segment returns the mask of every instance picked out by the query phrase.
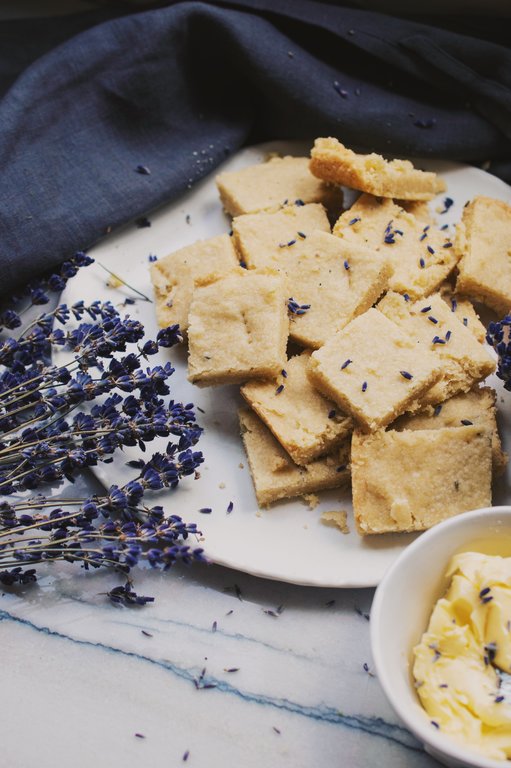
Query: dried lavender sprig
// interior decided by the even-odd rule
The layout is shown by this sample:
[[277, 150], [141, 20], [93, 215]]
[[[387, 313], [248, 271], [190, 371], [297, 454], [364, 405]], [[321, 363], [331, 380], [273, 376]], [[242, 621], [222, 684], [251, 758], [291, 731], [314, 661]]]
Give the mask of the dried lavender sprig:
[[503, 319], [497, 322], [490, 322], [488, 328], [486, 337], [487, 343], [491, 345], [495, 350], [498, 356], [498, 362], [496, 374], [504, 383], [504, 388], [509, 391], [511, 390], [511, 340], [510, 336], [511, 328], [511, 315], [506, 315]]
[[[0, 474], [0, 494], [9, 494], [26, 489], [35, 489], [43, 483], [59, 481], [65, 478], [72, 480], [77, 472], [87, 466], [94, 466], [100, 461], [111, 461], [111, 455], [120, 447], [138, 445], [141, 450], [145, 450], [145, 444], [156, 437], [173, 435], [179, 438], [177, 444], [167, 443], [167, 455], [173, 455], [178, 451], [183, 452], [197, 443], [202, 430], [194, 422], [194, 415], [189, 406], [171, 403], [168, 408], [161, 406], [157, 409], [153, 419], [147, 419], [143, 410], [135, 412], [128, 409], [128, 413], [121, 415], [107, 402], [101, 406], [94, 406], [92, 415], [79, 413], [75, 419], [75, 425], [95, 425], [94, 416], [110, 410], [111, 430], [86, 430], [84, 436], [77, 429], [70, 435], [79, 439], [70, 443], [67, 432], [63, 445], [59, 440], [64, 432], [56, 432], [57, 444], [39, 437], [20, 451], [9, 462], [9, 456], [4, 454]], [[24, 436], [30, 438], [33, 431], [25, 430]], [[65, 421], [60, 426], [67, 426]]]
[[115, 352], [124, 351], [127, 344], [139, 342], [145, 334], [143, 325], [127, 316], [122, 319], [117, 312], [96, 322], [89, 323], [85, 322], [67, 332], [53, 328], [53, 314], [42, 315], [33, 322], [31, 328], [17, 339], [8, 338], [0, 348], [0, 363], [10, 367], [14, 364], [31, 367], [35, 361], [42, 361], [48, 358], [53, 346], [68, 347], [74, 354], [73, 363], [81, 363], [80, 369], [96, 364], [98, 359], [112, 357]]
[[[42, 275], [38, 280], [29, 282], [15, 295], [10, 298], [9, 306], [0, 310], [0, 329], [12, 330], [21, 326], [21, 315], [33, 306], [48, 303], [49, 299], [47, 291], [62, 291], [66, 286], [67, 280], [75, 275], [79, 269], [91, 264], [95, 261], [83, 251], [78, 251], [70, 258], [62, 263], [54, 270]], [[19, 306], [25, 301], [25, 307]]]
[[[112, 461], [110, 454], [118, 447], [137, 444], [144, 451], [146, 442], [157, 435], [177, 437], [176, 443], [169, 442], [165, 453], [155, 454], [149, 462], [137, 461], [127, 462], [140, 471], [137, 477], [121, 488], [113, 485], [106, 495], [83, 500], [38, 498], [0, 504], [0, 582], [6, 584], [31, 583], [37, 576], [33, 564], [58, 559], [77, 561], [84, 567], [112, 566], [126, 573], [143, 558], [154, 567], [168, 568], [177, 560], [203, 559], [201, 548], [192, 551], [183, 541], [191, 533], [198, 533], [195, 524], [185, 525], [177, 515], [165, 518], [162, 507], [147, 507], [142, 503], [145, 492], [176, 487], [183, 477], [196, 473], [203, 454], [191, 450], [202, 430], [196, 425], [192, 405], [165, 401], [160, 397], [169, 393], [167, 379], [174, 373], [170, 364], [142, 369], [141, 360], [182, 340], [177, 325], [160, 331], [156, 340], [143, 342], [144, 326], [128, 317], [122, 318], [110, 303], [95, 301], [87, 305], [82, 300], [68, 308], [64, 303], [31, 321], [16, 339], [6, 339], [0, 346], [0, 426], [3, 435], [0, 444], [0, 489], [5, 493], [65, 477], [72, 480], [76, 471], [99, 461]], [[153, 598], [137, 596], [128, 581], [124, 587], [116, 587], [108, 596], [129, 604], [143, 604]], [[73, 360], [62, 367], [47, 365], [52, 346], [72, 347]], [[61, 268], [63, 281], [93, 260], [83, 254]], [[30, 297], [31, 306], [48, 302], [43, 285], [32, 286], [23, 294]], [[70, 414], [82, 402], [107, 394], [105, 402], [93, 406], [91, 412]], [[57, 328], [55, 324], [65, 325], [72, 315], [79, 321], [87, 314], [92, 322], [82, 322], [72, 330]], [[20, 314], [13, 310], [7, 318], [12, 328], [21, 326]], [[137, 351], [116, 359], [132, 343], [137, 345]], [[61, 289], [65, 284], [55, 279], [50, 287]], [[97, 526], [99, 515], [108, 521]]]
[[[112, 359], [106, 372], [101, 357], [105, 356], [102, 346], [98, 351], [98, 357], [94, 358], [96, 343], [84, 347], [76, 346], [79, 353], [75, 360], [77, 370], [73, 378], [70, 366], [34, 366], [26, 368], [17, 360], [15, 373], [14, 366], [0, 374], [0, 428], [4, 433], [12, 430], [19, 424], [19, 419], [13, 419], [20, 413], [27, 417], [26, 411], [37, 403], [36, 418], [41, 419], [58, 411], [67, 412], [81, 402], [94, 399], [99, 394], [105, 394], [116, 388], [126, 392], [140, 391], [146, 399], [150, 393], [167, 394], [169, 390], [164, 383], [174, 371], [170, 364], [141, 371], [140, 358], [157, 353], [161, 347], [168, 347], [181, 340], [177, 325], [159, 331], [156, 341], [146, 341], [142, 347], [138, 346], [138, 354], [130, 353], [120, 360]], [[117, 346], [121, 352], [125, 349], [126, 341], [122, 335], [118, 336]], [[93, 379], [88, 372], [91, 367], [99, 369], [100, 377]], [[26, 417], [22, 423], [29, 422]]]
[[184, 542], [190, 534], [200, 535], [194, 524], [186, 524], [176, 515], [156, 523], [126, 523], [109, 521], [95, 528], [88, 528], [83, 524], [75, 529], [69, 525], [58, 529], [40, 539], [19, 539], [15, 543], [0, 547], [0, 584], [9, 585], [37, 580], [34, 565], [57, 560], [81, 564], [86, 570], [90, 568], [109, 567], [128, 574], [132, 568], [145, 561], [152, 567], [168, 570], [178, 561], [188, 564], [194, 561], [206, 562], [202, 547], [194, 548]]
[[[126, 519], [133, 519], [131, 508], [137, 509], [146, 490], [159, 490], [163, 488], [175, 488], [182, 477], [194, 474], [203, 460], [202, 452], [192, 452], [190, 448], [183, 450], [170, 442], [165, 453], [156, 453], [147, 461], [137, 460], [128, 462], [128, 465], [139, 470], [139, 474], [123, 486], [112, 485], [104, 496], [98, 496], [85, 500], [87, 514], [92, 513], [95, 518], [98, 511], [105, 516], [111, 512], [122, 513]], [[52, 499], [46, 499], [43, 495], [33, 498], [12, 503], [6, 501], [0, 502], [0, 538], [5, 535], [5, 529], [18, 526], [18, 512], [28, 507], [38, 509], [52, 503]], [[55, 503], [76, 505], [76, 499], [66, 500], [56, 500]]]
[[[174, 371], [170, 364], [142, 370], [140, 360], [176, 343], [181, 340], [178, 327], [172, 326], [159, 332], [156, 341], [147, 341], [140, 347], [144, 326], [128, 317], [122, 319], [112, 305], [95, 302], [87, 306], [79, 302], [70, 309], [77, 318], [87, 312], [91, 318], [101, 318], [98, 322], [81, 324], [67, 333], [52, 330], [53, 318], [65, 323], [69, 316], [68, 308], [61, 304], [56, 313], [41, 316], [29, 334], [11, 345], [11, 366], [0, 374], [0, 428], [4, 436], [0, 446], [0, 493], [10, 493], [25, 488], [34, 489], [41, 483], [73, 477], [77, 470], [104, 461], [119, 447], [138, 444], [142, 448], [157, 435], [176, 435], [189, 446], [196, 442], [200, 433], [190, 404], [185, 406], [171, 402], [167, 410], [159, 396], [170, 392], [166, 382]], [[75, 349], [74, 364], [78, 370], [73, 378], [68, 367], [45, 366], [40, 360], [51, 343], [71, 345]], [[110, 397], [104, 406], [93, 408], [90, 416], [80, 413], [74, 416], [71, 430], [65, 419], [80, 403], [110, 393], [113, 388], [131, 394], [123, 401], [119, 395]], [[112, 358], [106, 371], [103, 360], [126, 348], [129, 343], [138, 343], [138, 354], [130, 353], [118, 360]], [[93, 378], [88, 371], [91, 367], [99, 370], [99, 377]], [[69, 444], [80, 436], [83, 445]], [[24, 365], [27, 352], [31, 365]], [[121, 402], [123, 413], [114, 407]], [[23, 350], [23, 344], [29, 344], [30, 350]]]
[[[74, 376], [59, 376], [61, 381], [51, 381], [49, 373], [45, 383], [37, 382], [37, 387], [32, 384], [26, 387], [21, 382], [21, 387], [16, 393], [4, 398], [0, 391], [0, 428], [4, 434], [26, 424], [28, 420], [26, 411], [34, 407], [37, 419], [42, 422], [46, 417], [52, 417], [57, 413], [65, 414], [83, 402], [94, 400], [97, 396], [107, 394], [116, 389], [126, 393], [135, 393], [145, 401], [169, 393], [167, 382], [174, 371], [170, 363], [142, 370], [137, 355], [132, 357], [128, 368], [128, 357], [120, 361], [112, 361], [108, 369], [103, 371], [99, 377], [93, 378], [89, 373], [79, 372]], [[23, 414], [22, 419], [13, 417]]]
[[[81, 563], [83, 567], [112, 566], [126, 573], [143, 559], [152, 566], [167, 570], [178, 560], [185, 562], [205, 559], [202, 548], [192, 549], [184, 541], [191, 535], [201, 535], [194, 523], [186, 523], [177, 515], [165, 516], [162, 506], [148, 507], [142, 503], [146, 492], [166, 487], [175, 487], [182, 476], [194, 473], [202, 460], [202, 454], [187, 450], [176, 455], [175, 446], [171, 446], [168, 454], [155, 454], [149, 461], [140, 465], [138, 476], [121, 487], [113, 485], [105, 495], [78, 500], [52, 500], [41, 496], [34, 499], [0, 504], [0, 569], [0, 584], [24, 583], [35, 580], [36, 574], [32, 567], [28, 571], [18, 568], [20, 563], [31, 566], [55, 559]], [[107, 520], [96, 527], [93, 523], [101, 516]], [[49, 506], [54, 506], [50, 512], [43, 511]], [[66, 506], [79, 507], [65, 510]]]
[[202, 431], [196, 423], [192, 404], [185, 405], [171, 401], [166, 405], [162, 399], [152, 396], [146, 400], [130, 395], [124, 399], [115, 392], [103, 404], [93, 406], [91, 413], [77, 413], [70, 422], [60, 418], [35, 427], [26, 427], [22, 432], [6, 436], [0, 444], [0, 493], [10, 493], [23, 488], [35, 488], [42, 482], [52, 481], [67, 477], [80, 467], [96, 465], [99, 461], [107, 461], [118, 448], [137, 445], [144, 451], [146, 443], [158, 436], [165, 437], [172, 435], [179, 439], [178, 448], [183, 450], [196, 444]]
[[[112, 356], [115, 351], [126, 351], [126, 344], [136, 342], [143, 334], [143, 327], [134, 326], [130, 320], [130, 326], [126, 328], [127, 320], [116, 325], [116, 339], [103, 335], [104, 327], [95, 328], [94, 340], [83, 344], [78, 343], [73, 339], [75, 356], [72, 362], [60, 367], [52, 366], [37, 361], [28, 365], [18, 358], [9, 361], [10, 367], [0, 374], [0, 412], [12, 411], [12, 407], [22, 401], [35, 402], [42, 399], [42, 392], [50, 388], [59, 387], [65, 391], [72, 389], [74, 402], [78, 402], [82, 399], [92, 399], [98, 394], [103, 394], [113, 388], [118, 387], [124, 391], [132, 391], [149, 385], [148, 375], [161, 379], [163, 370], [167, 379], [173, 371], [172, 366], [157, 367], [151, 374], [146, 369], [146, 377], [140, 370], [141, 366], [140, 359], [156, 353], [161, 348], [168, 348], [182, 339], [177, 325], [159, 331], [155, 341], [146, 341], [142, 346], [138, 345], [138, 354], [131, 353], [118, 360], [112, 359], [106, 374], [103, 359]], [[86, 378], [90, 368], [96, 368], [101, 374], [100, 379]], [[81, 392], [82, 397], [77, 397], [77, 392]], [[77, 375], [73, 380], [72, 374]], [[101, 392], [96, 391], [99, 387]]]

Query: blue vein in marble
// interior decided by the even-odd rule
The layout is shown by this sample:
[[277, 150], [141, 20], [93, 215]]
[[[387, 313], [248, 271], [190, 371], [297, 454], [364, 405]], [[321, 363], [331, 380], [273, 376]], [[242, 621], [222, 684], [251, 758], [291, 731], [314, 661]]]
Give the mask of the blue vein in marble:
[[[203, 681], [214, 686], [210, 691], [214, 690], [236, 696], [244, 701], [270, 707], [306, 717], [310, 719], [342, 726], [365, 732], [374, 736], [380, 736], [388, 741], [416, 752], [423, 752], [419, 744], [405, 728], [388, 722], [378, 717], [365, 717], [357, 715], [346, 715], [331, 707], [302, 705], [284, 698], [277, 698], [239, 690], [227, 682], [207, 676]], [[0, 621], [11, 621], [47, 636], [69, 641], [77, 645], [117, 654], [159, 667], [188, 682], [196, 682], [196, 674], [191, 670], [182, 668], [167, 660], [159, 660], [99, 642], [78, 639], [43, 626], [39, 626], [28, 620], [16, 616], [0, 609]]]
[[[229, 639], [242, 640], [248, 643], [253, 643], [260, 647], [263, 647], [276, 652], [288, 654], [290, 649], [286, 647], [281, 647], [261, 640], [255, 639], [238, 632], [230, 632], [220, 627], [215, 630], [219, 634]], [[178, 621], [171, 619], [163, 619], [153, 618], [153, 623], [150, 625], [144, 625], [147, 630], [154, 632], [160, 631], [155, 625], [159, 623], [164, 624], [169, 624], [176, 627], [191, 629], [195, 632], [211, 636], [211, 626], [205, 627], [200, 627], [196, 625]], [[141, 625], [119, 620], [113, 620], [109, 623], [132, 628], [140, 628]], [[294, 658], [307, 661], [316, 660], [314, 656], [303, 654], [293, 651]]]

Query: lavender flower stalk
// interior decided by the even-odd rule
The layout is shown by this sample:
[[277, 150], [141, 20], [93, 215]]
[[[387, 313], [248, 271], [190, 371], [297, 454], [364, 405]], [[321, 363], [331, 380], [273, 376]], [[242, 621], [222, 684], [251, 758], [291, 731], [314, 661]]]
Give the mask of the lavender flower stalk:
[[[69, 309], [64, 304], [36, 319], [17, 340], [8, 337], [0, 346], [0, 362], [5, 367], [0, 374], [0, 494], [9, 494], [66, 478], [71, 480], [76, 472], [84, 467], [111, 460], [111, 453], [124, 446], [137, 445], [142, 449], [156, 436], [176, 435], [192, 446], [200, 436], [191, 404], [164, 403], [161, 396], [169, 393], [167, 381], [174, 371], [170, 364], [142, 368], [142, 361], [181, 340], [178, 327], [173, 326], [158, 333], [156, 341], [142, 342], [144, 326], [128, 317], [122, 318], [112, 304], [96, 302], [87, 306], [81, 302]], [[61, 367], [45, 364], [49, 351], [58, 345], [73, 350], [73, 361]], [[65, 325], [71, 313], [80, 320], [86, 312], [95, 322], [81, 322], [76, 329], [66, 330], [53, 327], [53, 321]], [[100, 405], [94, 405], [89, 414], [76, 410], [80, 404], [105, 395], [111, 395]], [[119, 359], [113, 358], [114, 353], [125, 352], [129, 344], [136, 344], [136, 352], [128, 352]]]
[[[94, 260], [82, 251], [78, 251], [69, 259], [63, 262], [55, 272], [50, 272], [35, 281], [29, 282], [15, 295], [11, 297], [10, 306], [0, 312], [0, 331], [4, 328], [12, 330], [21, 326], [22, 322], [22, 317], [31, 307], [49, 303], [48, 292], [61, 292], [66, 286], [67, 280], [74, 276], [80, 268], [90, 265]], [[25, 302], [25, 306], [20, 310], [18, 305], [28, 298], [28, 302]]]
[[496, 374], [504, 383], [504, 388], [511, 391], [511, 340], [510, 336], [511, 330], [511, 315], [506, 315], [500, 322], [492, 322], [489, 324], [486, 338], [487, 342], [494, 348], [498, 356], [498, 362]]
[[[166, 516], [161, 506], [148, 507], [144, 502], [146, 492], [176, 487], [184, 476], [196, 474], [203, 454], [192, 450], [201, 433], [192, 406], [165, 399], [169, 392], [168, 380], [174, 371], [170, 363], [148, 367], [148, 358], [182, 340], [177, 325], [159, 331], [155, 340], [144, 341], [144, 328], [138, 321], [122, 316], [110, 302], [95, 301], [87, 305], [82, 301], [70, 306], [63, 304], [27, 323], [17, 338], [4, 336], [0, 344], [0, 495], [25, 494], [47, 483], [73, 481], [77, 473], [100, 462], [112, 462], [115, 450], [137, 445], [142, 452], [155, 437], [171, 437], [164, 453], [155, 453], [149, 461], [138, 460], [127, 463], [139, 471], [136, 477], [121, 488], [113, 485], [105, 495], [79, 500], [38, 497], [0, 503], [0, 583], [5, 585], [24, 584], [36, 579], [35, 565], [57, 559], [80, 563], [85, 569], [109, 566], [126, 574], [142, 560], [154, 567], [168, 569], [177, 559], [186, 562], [204, 559], [201, 548], [192, 549], [185, 541], [190, 534], [198, 534], [195, 524], [186, 524], [176, 515]], [[8, 330], [21, 327], [25, 310], [48, 302], [48, 290], [62, 290], [68, 278], [93, 261], [81, 251], [38, 284], [32, 283], [15, 298], [16, 309], [7, 308], [0, 312], [0, 326]], [[136, 595], [129, 581], [108, 593], [113, 601], [140, 605], [152, 599]], [[51, 365], [51, 352], [59, 347], [71, 351], [64, 365]], [[66, 327], [71, 317], [78, 323], [74, 328]], [[83, 411], [79, 406], [101, 398]]]
[[83, 499], [55, 500], [40, 496], [12, 503], [5, 501], [0, 504], [0, 583], [8, 586], [29, 583], [36, 578], [34, 565], [59, 559], [79, 563], [86, 569], [109, 566], [125, 574], [142, 561], [146, 561], [152, 567], [167, 570], [178, 560], [186, 563], [205, 560], [202, 548], [193, 548], [185, 542], [190, 535], [201, 535], [194, 523], [184, 523], [178, 515], [165, 516], [162, 506], [146, 506], [144, 496], [149, 491], [176, 486], [182, 476], [193, 473], [202, 460], [201, 454], [187, 450], [179, 452], [173, 445], [167, 454], [155, 454], [149, 462], [140, 464], [138, 476], [121, 487], [111, 486], [105, 495]]

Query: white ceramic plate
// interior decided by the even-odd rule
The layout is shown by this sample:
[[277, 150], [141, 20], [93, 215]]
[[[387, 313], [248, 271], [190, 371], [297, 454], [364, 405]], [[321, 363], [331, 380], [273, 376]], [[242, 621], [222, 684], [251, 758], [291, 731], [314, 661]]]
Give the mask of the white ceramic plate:
[[[205, 430], [197, 448], [203, 451], [205, 460], [199, 480], [186, 479], [175, 492], [165, 492], [161, 500], [167, 512], [181, 515], [186, 521], [196, 521], [203, 532], [206, 553], [212, 561], [259, 576], [301, 584], [328, 587], [366, 587], [378, 584], [387, 568], [415, 536], [411, 535], [390, 535], [362, 538], [357, 535], [351, 515], [350, 494], [342, 491], [324, 492], [318, 507], [311, 511], [301, 499], [278, 503], [266, 511], [258, 509], [238, 429], [237, 412], [241, 400], [236, 387], [197, 388], [186, 381], [186, 355], [184, 350], [174, 348], [149, 360], [153, 365], [170, 359], [176, 370], [171, 380], [172, 397], [177, 400], [194, 403], [204, 410], [198, 413], [200, 423]], [[131, 225], [104, 240], [90, 252], [93, 257], [147, 295], [152, 296], [148, 256], [153, 253], [159, 257], [195, 241], [229, 231], [230, 224], [220, 204], [212, 175], [197, 184], [180, 200], [150, 215], [151, 227], [139, 229]], [[447, 213], [439, 217], [444, 224], [459, 220], [464, 203], [478, 193], [511, 202], [511, 189], [495, 177], [475, 168], [444, 162], [421, 162], [420, 166], [440, 172], [448, 185], [447, 193], [455, 202]], [[95, 263], [69, 282], [61, 300], [70, 304], [78, 300], [109, 299], [118, 306], [133, 293], [124, 287], [113, 289], [107, 287], [108, 274]], [[309, 146], [290, 142], [276, 142], [242, 150], [223, 165], [222, 170], [232, 170], [261, 161], [269, 151], [299, 155], [308, 154]], [[127, 482], [134, 473], [124, 463], [136, 453], [131, 449], [118, 454], [113, 464], [99, 466], [93, 470], [104, 484]], [[157, 333], [153, 304], [139, 301], [125, 310], [145, 324], [148, 338]], [[323, 511], [341, 508], [349, 510], [349, 535], [322, 524], [320, 518]], [[493, 503], [510, 503], [511, 498], [506, 481], [497, 490]], [[508, 425], [511, 420], [511, 395], [506, 395], [500, 406], [502, 418]], [[165, 441], [150, 443], [149, 451], [167, 445]], [[203, 515], [197, 511], [205, 506], [213, 509], [212, 515]], [[499, 390], [499, 402], [503, 391], [498, 379], [489, 382]], [[432, 203], [433, 211], [442, 205], [443, 195]], [[234, 506], [230, 515], [226, 511], [231, 500]]]

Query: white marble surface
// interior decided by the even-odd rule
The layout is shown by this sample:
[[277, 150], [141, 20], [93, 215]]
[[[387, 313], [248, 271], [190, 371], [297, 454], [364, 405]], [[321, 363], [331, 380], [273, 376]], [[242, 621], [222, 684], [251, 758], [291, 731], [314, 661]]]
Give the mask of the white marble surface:
[[[372, 668], [368, 617], [374, 590], [339, 590], [302, 587], [264, 580], [216, 566], [180, 567], [166, 574], [149, 571], [134, 573], [136, 591], [156, 597], [154, 604], [134, 609], [112, 605], [103, 593], [123, 580], [109, 573], [84, 573], [79, 567], [63, 564], [42, 569], [39, 583], [20, 592], [0, 591], [0, 628], [2, 711], [0, 734], [2, 768], [40, 768], [102, 766], [130, 768], [151, 765], [215, 768], [221, 766], [310, 768], [324, 765], [432, 768], [437, 765], [399, 723], [385, 699]], [[283, 606], [278, 618], [264, 612]], [[75, 493], [84, 490], [81, 480]]]

